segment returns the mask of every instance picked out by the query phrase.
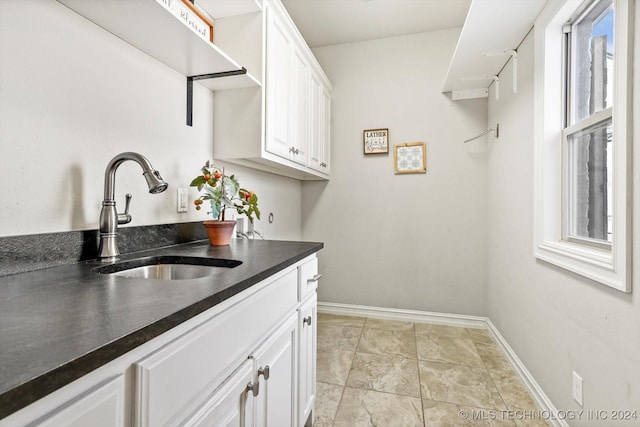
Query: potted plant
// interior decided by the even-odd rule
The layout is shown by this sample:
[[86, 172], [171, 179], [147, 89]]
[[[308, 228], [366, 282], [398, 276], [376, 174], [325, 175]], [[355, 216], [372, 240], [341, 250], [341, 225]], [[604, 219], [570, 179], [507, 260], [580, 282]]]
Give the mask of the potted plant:
[[254, 192], [240, 187], [237, 178], [233, 175], [225, 175], [224, 170], [215, 166], [208, 160], [201, 169], [201, 174], [194, 178], [190, 185], [203, 193], [199, 198], [194, 201], [196, 210], [200, 210], [205, 201], [209, 201], [212, 219], [204, 222], [211, 245], [228, 245], [231, 238], [233, 230], [236, 224], [236, 220], [225, 220], [225, 211], [230, 208], [235, 209], [238, 214], [245, 214], [253, 224], [254, 216], [260, 220], [260, 212], [258, 206], [258, 197]]

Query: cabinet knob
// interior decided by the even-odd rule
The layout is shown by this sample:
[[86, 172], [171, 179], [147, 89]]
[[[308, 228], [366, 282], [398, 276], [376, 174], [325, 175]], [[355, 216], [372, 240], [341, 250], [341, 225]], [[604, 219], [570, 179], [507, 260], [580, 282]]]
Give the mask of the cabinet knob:
[[294, 147], [290, 147], [289, 150], [289, 152], [294, 154], [297, 155], [299, 154], [299, 149], [298, 149]]
[[312, 318], [312, 316], [309, 316], [303, 319], [303, 327], [305, 324], [309, 324], [307, 325], [311, 326]]
[[263, 375], [264, 379], [267, 380], [269, 379], [270, 375], [270, 368], [267, 364], [264, 368], [262, 367], [259, 368], [258, 372], [258, 376]]
[[243, 393], [248, 393], [250, 390], [255, 398], [259, 393], [259, 382], [254, 383], [250, 382], [249, 382], [246, 387]]

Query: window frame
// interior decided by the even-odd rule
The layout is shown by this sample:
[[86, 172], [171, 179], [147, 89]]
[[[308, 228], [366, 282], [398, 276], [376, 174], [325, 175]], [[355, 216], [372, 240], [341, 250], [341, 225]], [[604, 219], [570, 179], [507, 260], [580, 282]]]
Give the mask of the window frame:
[[[551, 0], [545, 7], [536, 21], [534, 29], [534, 249], [534, 256], [539, 259], [624, 292], [631, 291], [631, 127], [631, 83], [633, 2], [622, 0], [614, 0], [614, 40], [615, 48], [613, 84], [614, 99], [611, 109], [614, 144], [612, 148], [613, 160], [613, 182], [612, 186], [613, 210], [613, 238], [610, 246], [606, 244], [600, 245], [577, 238], [566, 239], [566, 204], [565, 192], [567, 181], [566, 161], [565, 120], [568, 113], [568, 103], [564, 96], [566, 63], [565, 59], [566, 39], [564, 25], [584, 6], [584, 0]], [[601, 121], [606, 112], [597, 116]]]

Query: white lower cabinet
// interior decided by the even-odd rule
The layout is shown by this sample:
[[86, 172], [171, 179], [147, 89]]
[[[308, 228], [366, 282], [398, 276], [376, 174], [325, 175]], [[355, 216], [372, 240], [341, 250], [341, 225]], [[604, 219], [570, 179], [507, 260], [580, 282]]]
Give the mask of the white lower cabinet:
[[[300, 307], [298, 311], [298, 320], [300, 348], [298, 364], [299, 368], [298, 389], [298, 402], [299, 411], [298, 426], [304, 426], [309, 417], [312, 412], [316, 398], [316, 359], [317, 325], [317, 297], [315, 291]], [[311, 426], [313, 423], [312, 418], [307, 425]]]
[[317, 290], [318, 282], [321, 276], [318, 272], [318, 259], [314, 256], [304, 260], [298, 268], [298, 300], [300, 304], [298, 308], [298, 334], [299, 340], [298, 363], [298, 426], [313, 425], [313, 420], [311, 416], [315, 404], [316, 396], [316, 353], [317, 331]]
[[179, 424], [203, 402], [204, 398], [215, 390], [252, 352], [280, 323], [287, 314], [295, 311], [297, 303], [297, 268], [292, 268], [279, 273], [274, 277], [250, 288], [240, 301], [186, 332], [135, 364], [136, 413], [135, 420], [140, 427], [150, 427]]
[[246, 359], [243, 363], [210, 397], [207, 402], [181, 425], [197, 427], [223, 426], [228, 427], [265, 427], [269, 426], [292, 427], [298, 425], [296, 419], [296, 392], [297, 386], [296, 359], [298, 354], [297, 337], [297, 313], [292, 313], [281, 326]]
[[199, 410], [182, 425], [186, 427], [208, 427], [212, 426], [229, 427], [240, 427], [253, 425], [254, 400], [253, 391], [255, 387], [254, 378], [254, 367], [251, 360], [247, 360], [224, 382], [220, 388], [216, 390]]
[[156, 427], [168, 426], [302, 427], [311, 414], [315, 400], [315, 344], [317, 261], [314, 254], [185, 322], [91, 373], [0, 421], [0, 427], [33, 425], [38, 426]]
[[274, 426], [283, 427], [291, 427], [296, 426], [296, 363], [295, 363], [298, 351], [297, 340], [297, 315], [293, 312], [280, 328], [264, 343], [260, 346], [252, 356], [255, 363], [254, 367], [257, 377], [256, 382], [259, 386], [255, 407], [256, 411], [255, 426], [260, 427]]

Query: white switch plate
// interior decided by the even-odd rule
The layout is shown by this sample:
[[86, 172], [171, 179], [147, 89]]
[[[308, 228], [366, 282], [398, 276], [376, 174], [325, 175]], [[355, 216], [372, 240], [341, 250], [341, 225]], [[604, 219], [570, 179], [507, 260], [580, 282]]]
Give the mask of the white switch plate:
[[572, 383], [573, 397], [576, 402], [582, 407], [583, 405], [583, 381], [581, 377], [573, 370], [573, 379]]
[[178, 188], [177, 191], [177, 212], [180, 213], [187, 212], [188, 208], [188, 189], [186, 188]]

